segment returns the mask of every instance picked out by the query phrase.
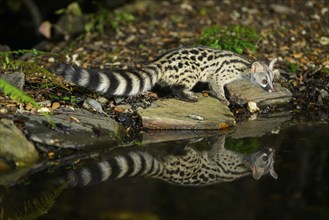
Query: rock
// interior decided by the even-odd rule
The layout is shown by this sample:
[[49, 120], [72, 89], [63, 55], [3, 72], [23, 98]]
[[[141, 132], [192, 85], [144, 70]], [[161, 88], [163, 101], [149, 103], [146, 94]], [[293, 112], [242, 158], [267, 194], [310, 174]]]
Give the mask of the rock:
[[281, 14], [294, 14], [296, 11], [292, 8], [282, 5], [278, 4], [270, 4], [270, 9], [271, 9], [275, 12]]
[[262, 116], [263, 115], [258, 114], [258, 116], [255, 114], [251, 116], [257, 116], [252, 118], [245, 122], [239, 123], [237, 123], [235, 127], [235, 131], [232, 135], [231, 137], [235, 139], [237, 139], [249, 137], [260, 137], [266, 134], [271, 133], [278, 133], [282, 124], [290, 120], [292, 116], [289, 112], [280, 112], [268, 115], [267, 114]]
[[329, 96], [329, 94], [325, 89], [321, 89], [320, 92], [320, 94], [323, 99], [327, 99]]
[[2, 78], [9, 83], [14, 86], [21, 90], [22, 90], [25, 83], [25, 74], [21, 72], [14, 72], [14, 73], [6, 75], [2, 74], [0, 74], [1, 79]]
[[67, 40], [71, 37], [76, 35], [84, 31], [87, 23], [87, 15], [77, 16], [72, 15], [68, 14], [63, 14], [58, 20], [56, 25], [52, 27], [54, 27], [56, 32], [55, 31], [55, 35], [64, 35], [66, 40]]
[[321, 89], [320, 92], [319, 96], [318, 97], [318, 102], [321, 106], [322, 105], [325, 103], [322, 101], [328, 99], [329, 95], [329, 94], [325, 89]]
[[16, 165], [21, 166], [32, 164], [37, 161], [39, 156], [33, 144], [27, 140], [23, 133], [19, 130], [11, 120], [5, 119], [1, 119], [0, 122], [0, 158], [6, 158], [7, 161], [13, 161]]
[[98, 146], [105, 143], [109, 145], [118, 142], [123, 134], [123, 129], [116, 120], [98, 114], [94, 114], [85, 110], [73, 110], [66, 108], [61, 108], [54, 110], [54, 114], [51, 116], [51, 120], [57, 125], [55, 129], [49, 128], [47, 118], [41, 115], [24, 115], [26, 121], [25, 123], [25, 127], [30, 136], [31, 140], [43, 144], [65, 148], [79, 148], [87, 146]]
[[[141, 116], [144, 128], [153, 129], [171, 129], [198, 130], [221, 129], [233, 126], [235, 123], [234, 117], [227, 106], [223, 105], [219, 100], [212, 97], [204, 97], [198, 94], [199, 102], [186, 102], [175, 99], [161, 99], [154, 102], [152, 106], [146, 109], [139, 110], [138, 112]], [[205, 120], [197, 120], [194, 118], [201, 118]], [[193, 115], [195, 117], [189, 117], [189, 115]]]
[[214, 136], [218, 136], [220, 133], [216, 130], [182, 130], [178, 132], [177, 130], [149, 130], [145, 132], [144, 131], [142, 137], [142, 141], [143, 145], [173, 141], [180, 141], [184, 140], [189, 141], [193, 140], [198, 139], [208, 138]]
[[229, 100], [234, 103], [244, 104], [251, 101], [257, 103], [257, 106], [262, 107], [270, 105], [275, 105], [286, 104], [292, 97], [292, 93], [287, 89], [283, 87], [278, 83], [274, 83], [275, 92], [268, 92], [263, 89], [259, 86], [252, 83], [246, 80], [237, 80], [230, 83], [226, 86], [228, 92]]

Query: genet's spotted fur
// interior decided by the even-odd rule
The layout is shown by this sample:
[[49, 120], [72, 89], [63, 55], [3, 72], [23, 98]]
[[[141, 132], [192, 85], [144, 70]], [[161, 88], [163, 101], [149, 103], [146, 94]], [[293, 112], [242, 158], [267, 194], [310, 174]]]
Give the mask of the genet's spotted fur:
[[191, 90], [197, 82], [207, 82], [213, 95], [217, 97], [224, 105], [230, 105], [225, 96], [224, 86], [233, 81], [239, 79], [247, 79], [259, 85], [266, 90], [270, 92], [274, 90], [272, 82], [274, 77], [273, 68], [276, 59], [272, 60], [269, 65], [259, 61], [252, 62], [245, 58], [233, 52], [203, 47], [186, 47], [172, 50], [160, 56], [147, 65], [140, 69], [132, 70], [109, 71], [86, 69], [66, 64], [62, 64], [58, 65], [55, 71], [58, 75], [63, 75], [66, 80], [84, 88], [104, 94], [106, 96], [134, 96], [148, 91], [157, 83], [163, 86], [169, 86], [178, 99], [192, 102], [197, 101], [197, 97]]

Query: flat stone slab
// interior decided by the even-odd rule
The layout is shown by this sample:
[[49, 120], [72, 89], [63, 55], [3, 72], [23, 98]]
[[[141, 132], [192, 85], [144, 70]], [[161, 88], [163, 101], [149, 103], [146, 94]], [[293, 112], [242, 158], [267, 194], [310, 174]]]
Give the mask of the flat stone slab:
[[204, 97], [200, 94], [198, 94], [199, 102], [186, 102], [175, 99], [160, 99], [153, 103], [151, 107], [137, 111], [141, 116], [144, 128], [153, 129], [161, 129], [184, 130], [200, 130], [221, 129], [234, 126], [235, 122], [234, 116], [227, 106], [223, 105], [219, 100], [212, 97]]
[[237, 80], [225, 86], [228, 92], [230, 102], [235, 103], [244, 104], [250, 101], [255, 102], [260, 107], [271, 105], [282, 105], [287, 103], [292, 97], [292, 93], [288, 89], [283, 87], [278, 83], [274, 83], [275, 92], [268, 92], [263, 89], [259, 86], [252, 83], [246, 80]]
[[239, 139], [249, 137], [260, 137], [262, 136], [270, 133], [275, 134], [279, 133], [282, 125], [286, 122], [290, 120], [292, 116], [291, 113], [287, 112], [279, 112], [270, 114], [263, 115], [259, 114], [255, 114], [250, 117], [248, 121], [245, 121], [241, 123], [237, 123], [235, 127], [235, 132], [230, 136], [235, 139]]
[[[55, 109], [53, 115], [50, 116], [52, 121], [57, 124], [57, 128], [53, 129], [49, 128], [47, 120], [43, 115], [24, 115], [26, 118], [25, 127], [29, 134], [31, 140], [43, 144], [65, 148], [79, 148], [93, 145], [97, 146], [97, 144], [106, 142], [110, 143], [118, 141], [123, 134], [123, 129], [117, 121], [99, 114], [94, 114], [86, 110], [80, 109], [72, 110], [68, 108]], [[97, 134], [98, 131], [103, 134]]]

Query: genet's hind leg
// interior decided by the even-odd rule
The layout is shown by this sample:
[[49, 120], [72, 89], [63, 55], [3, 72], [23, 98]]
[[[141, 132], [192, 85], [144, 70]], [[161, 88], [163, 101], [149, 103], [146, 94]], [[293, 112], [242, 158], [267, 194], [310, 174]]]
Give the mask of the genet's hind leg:
[[174, 94], [176, 98], [185, 101], [192, 102], [196, 102], [198, 101], [198, 97], [191, 91], [188, 89], [183, 85], [174, 85], [170, 87], [172, 88], [171, 89]]

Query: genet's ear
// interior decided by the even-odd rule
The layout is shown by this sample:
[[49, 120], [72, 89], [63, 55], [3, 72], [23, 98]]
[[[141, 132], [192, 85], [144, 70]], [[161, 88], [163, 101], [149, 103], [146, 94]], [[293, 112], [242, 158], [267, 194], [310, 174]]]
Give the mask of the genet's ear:
[[277, 59], [278, 58], [274, 58], [270, 63], [269, 65], [269, 69], [272, 70], [273, 70], [274, 64], [276, 63]]
[[274, 167], [271, 167], [270, 171], [270, 175], [275, 179], [278, 179], [278, 176], [274, 169]]
[[252, 63], [251, 68], [251, 73], [254, 74], [256, 73], [264, 70], [264, 68], [260, 62], [256, 61]]

